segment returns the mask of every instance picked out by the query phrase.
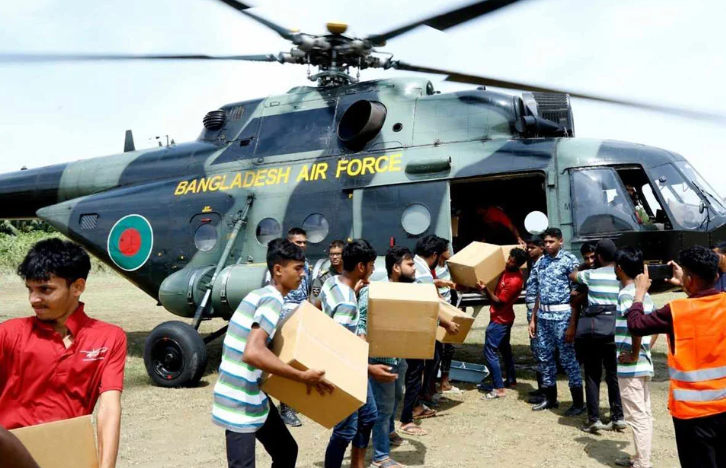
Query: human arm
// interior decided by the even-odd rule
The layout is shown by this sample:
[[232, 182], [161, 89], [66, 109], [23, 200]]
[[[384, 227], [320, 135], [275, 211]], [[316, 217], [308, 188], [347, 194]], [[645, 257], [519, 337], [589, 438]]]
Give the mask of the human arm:
[[368, 306], [369, 288], [364, 288], [360, 293], [358, 301], [359, 318], [357, 334], [366, 340], [367, 337], [367, 326]]
[[0, 426], [0, 468], [39, 468], [39, 466], [22, 444], [12, 433]]
[[444, 279], [436, 278], [438, 279], [434, 279], [434, 285], [438, 288], [446, 288], [455, 289], [457, 286], [453, 281]]
[[[673, 276], [667, 281], [675, 286], [683, 286], [683, 271], [681, 267], [675, 261], [671, 261], [667, 264], [673, 267]], [[647, 266], [645, 269], [645, 273], [647, 273]]]
[[568, 274], [570, 281], [587, 286], [590, 284], [590, 277], [592, 270], [579, 271], [579, 264], [576, 269]]
[[651, 284], [647, 269], [646, 268], [643, 274], [638, 275], [635, 280], [636, 288], [632, 306], [629, 308], [627, 316], [628, 328], [633, 336], [642, 336], [663, 333], [672, 333], [673, 328], [671, 308], [668, 304], [662, 308], [655, 311], [649, 314], [644, 314], [643, 301], [645, 296]]
[[112, 390], [101, 393], [99, 399], [97, 417], [97, 432], [98, 448], [99, 468], [115, 468], [119, 446], [120, 432], [121, 408], [121, 392], [117, 390]]
[[528, 327], [529, 335], [532, 339], [536, 337], [537, 314], [540, 303], [540, 299], [538, 294], [533, 309], [532, 317]]
[[660, 335], [655, 334], [657, 335], [652, 335], [650, 341], [650, 349], [652, 350], [656, 343], [658, 338]]

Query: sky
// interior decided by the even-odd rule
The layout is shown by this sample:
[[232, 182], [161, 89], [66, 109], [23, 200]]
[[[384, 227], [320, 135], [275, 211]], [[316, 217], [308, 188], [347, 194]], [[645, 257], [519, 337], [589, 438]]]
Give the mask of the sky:
[[[526, 0], [487, 16], [443, 32], [425, 26], [390, 41], [385, 50], [408, 63], [634, 100], [726, 114], [726, 56], [723, 52], [722, 18], [726, 16], [726, 2], [719, 0], [684, 2], [680, 0]], [[155, 137], [168, 135], [177, 142], [192, 141], [200, 134], [204, 114], [227, 103], [282, 93], [295, 86], [308, 84], [305, 67], [287, 64], [232, 62], [132, 62], [29, 64], [0, 64], [0, 173], [122, 152], [125, 129], [133, 129], [137, 148], [156, 146]], [[0, 52], [151, 53], [251, 54], [287, 52], [291, 45], [269, 30], [216, 0], [129, 0], [110, 2], [91, 0], [26, 0], [22, 2], [0, 2]], [[706, 122], [652, 112], [576, 99], [572, 102], [577, 136], [632, 141], [672, 150], [685, 156], [722, 196], [726, 194], [720, 143], [726, 130], [726, 120]], [[349, 23], [348, 34], [361, 36], [386, 31], [404, 23], [471, 2], [466, 0], [305, 0], [256, 0], [255, 12], [280, 24], [311, 33], [323, 33], [328, 20]], [[443, 75], [429, 75], [437, 90], [446, 92], [473, 87], [443, 82]], [[407, 72], [371, 70], [361, 72], [362, 80], [411, 74]]]

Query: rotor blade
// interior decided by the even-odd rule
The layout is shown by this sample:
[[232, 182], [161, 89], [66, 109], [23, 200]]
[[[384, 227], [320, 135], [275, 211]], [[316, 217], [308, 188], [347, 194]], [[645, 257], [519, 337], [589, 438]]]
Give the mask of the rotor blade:
[[234, 0], [218, 0], [235, 9], [242, 13], [276, 32], [285, 39], [291, 40], [295, 31], [283, 27], [248, 11], [253, 6]]
[[195, 55], [156, 55], [134, 54], [47, 54], [0, 53], [0, 63], [19, 63], [52, 62], [79, 61], [103, 61], [126, 60], [229, 60], [269, 62], [278, 61], [275, 55], [270, 54], [266, 55], [245, 55], [223, 56]]
[[483, 0], [454, 10], [421, 20], [415, 22], [381, 34], [372, 35], [367, 38], [370, 42], [377, 46], [384, 45], [386, 41], [409, 31], [421, 25], [426, 25], [442, 31], [473, 19], [487, 14], [522, 0]]
[[636, 108], [660, 112], [694, 119], [705, 120], [726, 121], [726, 115], [718, 113], [713, 113], [657, 104], [639, 102], [580, 92], [540, 86], [466, 74], [439, 69], [414, 65], [401, 62], [392, 62], [391, 67], [396, 69], [446, 75], [445, 81], [480, 85], [517, 90], [538, 92], [567, 94], [572, 97]]

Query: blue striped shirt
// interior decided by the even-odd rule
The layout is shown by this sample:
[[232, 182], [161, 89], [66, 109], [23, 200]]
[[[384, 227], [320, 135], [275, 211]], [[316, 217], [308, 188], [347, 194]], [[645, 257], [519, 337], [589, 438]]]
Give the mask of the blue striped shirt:
[[214, 400], [212, 410], [212, 418], [214, 423], [232, 432], [247, 433], [255, 432], [263, 426], [269, 413], [269, 404], [267, 396], [261, 391], [259, 385], [262, 371], [243, 362], [245, 347], [252, 327], [256, 324], [268, 334], [268, 345], [274, 336], [282, 313], [283, 299], [279, 291], [272, 286], [268, 285], [247, 295], [240, 304], [231, 318], [223, 345], [222, 359], [219, 370], [219, 378], [214, 388]]
[[324, 283], [319, 296], [322, 305], [323, 311], [337, 322], [353, 333], [357, 333], [359, 318], [359, 311], [355, 293], [352, 288], [345, 284], [340, 280], [340, 276], [333, 276]]

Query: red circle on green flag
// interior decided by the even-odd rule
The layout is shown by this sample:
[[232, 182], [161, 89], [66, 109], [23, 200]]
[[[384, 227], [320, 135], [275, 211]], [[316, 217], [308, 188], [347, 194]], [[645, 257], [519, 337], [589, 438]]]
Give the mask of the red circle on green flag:
[[139, 269], [146, 263], [150, 256], [153, 248], [153, 230], [148, 220], [141, 215], [133, 214], [119, 219], [114, 225], [110, 231], [107, 243], [107, 250], [110, 258], [116, 266], [125, 271], [133, 271]]

